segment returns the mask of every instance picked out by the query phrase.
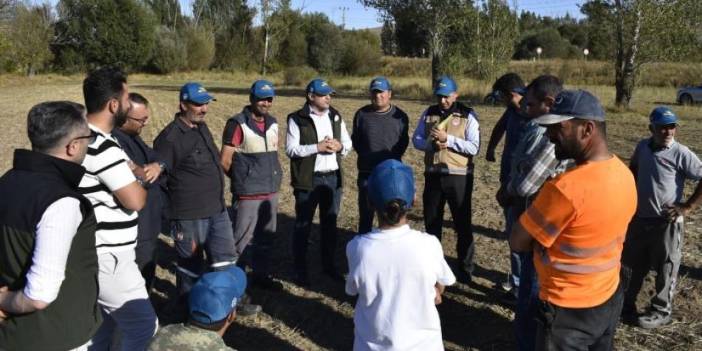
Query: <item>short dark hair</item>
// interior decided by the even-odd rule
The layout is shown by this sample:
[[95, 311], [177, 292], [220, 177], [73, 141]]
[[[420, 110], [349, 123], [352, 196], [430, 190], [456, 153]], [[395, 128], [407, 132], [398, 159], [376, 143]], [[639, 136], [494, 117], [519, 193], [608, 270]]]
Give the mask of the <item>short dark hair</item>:
[[520, 88], [524, 88], [525, 84], [521, 77], [515, 73], [511, 72], [503, 75], [497, 79], [493, 85], [493, 91], [498, 91], [502, 93], [506, 93], [511, 92], [515, 89]]
[[386, 203], [386, 204], [384, 209], [378, 210], [379, 222], [383, 224], [394, 225], [400, 222], [403, 216], [405, 216], [407, 212], [407, 204], [402, 200], [396, 199]]
[[106, 105], [110, 99], [119, 99], [124, 89], [123, 84], [127, 84], [127, 75], [120, 68], [112, 66], [107, 66], [91, 71], [83, 81], [83, 91], [87, 113], [93, 113], [101, 111]]
[[60, 142], [81, 126], [87, 127], [87, 123], [85, 119], [85, 108], [80, 104], [69, 101], [52, 101], [40, 103], [32, 107], [29, 112], [27, 118], [27, 130], [29, 139], [33, 150], [40, 152], [46, 152], [58, 146]]
[[599, 121], [584, 119], [575, 118], [571, 120], [576, 123], [581, 125], [589, 121], [592, 121], [595, 126], [595, 128], [599, 130], [603, 137], [606, 137], [607, 134], [606, 129], [606, 122], [604, 121]]
[[543, 101], [547, 96], [556, 97], [563, 89], [563, 83], [558, 77], [551, 75], [541, 75], [536, 78], [530, 82], [526, 89], [527, 91], [531, 91], [534, 97], [540, 101]]
[[128, 97], [130, 101], [139, 104], [149, 107], [149, 102], [145, 97], [138, 93], [132, 92], [133, 93], [129, 93]]

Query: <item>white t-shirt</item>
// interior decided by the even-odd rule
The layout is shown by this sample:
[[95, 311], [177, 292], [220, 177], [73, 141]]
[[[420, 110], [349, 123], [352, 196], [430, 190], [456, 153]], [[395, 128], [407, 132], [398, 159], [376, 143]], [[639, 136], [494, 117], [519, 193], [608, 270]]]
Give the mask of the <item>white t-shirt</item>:
[[437, 282], [445, 286], [452, 285], [456, 279], [444, 258], [442, 246], [435, 236], [410, 229], [408, 224], [400, 227], [387, 230], [375, 229], [369, 233], [357, 236], [348, 243], [346, 250], [349, 267], [349, 273], [346, 284], [346, 293], [350, 295], [358, 295], [354, 316], [355, 332], [353, 350], [444, 350], [439, 315], [434, 302], [436, 294], [434, 286]]

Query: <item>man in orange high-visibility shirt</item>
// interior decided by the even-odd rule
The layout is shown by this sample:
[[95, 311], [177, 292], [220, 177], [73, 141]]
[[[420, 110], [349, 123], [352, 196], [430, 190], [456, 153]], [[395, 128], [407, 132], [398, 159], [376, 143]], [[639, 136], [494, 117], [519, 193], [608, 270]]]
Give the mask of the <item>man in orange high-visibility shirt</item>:
[[636, 209], [637, 196], [633, 176], [625, 164], [607, 149], [605, 115], [598, 99], [587, 91], [564, 91], [557, 96], [550, 113], [536, 119], [537, 123], [546, 126], [549, 139], [555, 144], [556, 156], [559, 160], [573, 158], [577, 166], [546, 182], [533, 203], [520, 218], [510, 237], [510, 248], [519, 252], [534, 250], [534, 262], [540, 284], [536, 350], [571, 349], [611, 350], [623, 302], [623, 292], [620, 283], [620, 259], [627, 226]]

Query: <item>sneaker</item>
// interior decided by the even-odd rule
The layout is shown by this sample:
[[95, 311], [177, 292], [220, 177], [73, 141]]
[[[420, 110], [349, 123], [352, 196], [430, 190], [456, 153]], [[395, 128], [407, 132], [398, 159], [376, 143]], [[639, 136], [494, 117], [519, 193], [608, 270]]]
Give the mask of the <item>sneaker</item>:
[[653, 311], [639, 317], [638, 318], [638, 325], [645, 329], [652, 329], [657, 328], [670, 323], [671, 321], [671, 314], [665, 314], [661, 312], [657, 311]]
[[251, 279], [252, 286], [263, 289], [268, 290], [283, 290], [283, 284], [273, 279], [271, 275], [254, 275]]
[[241, 299], [241, 300], [237, 306], [237, 314], [240, 316], [249, 316], [254, 315], [262, 311], [262, 307], [259, 305], [251, 303], [251, 297], [246, 294], [244, 294]]

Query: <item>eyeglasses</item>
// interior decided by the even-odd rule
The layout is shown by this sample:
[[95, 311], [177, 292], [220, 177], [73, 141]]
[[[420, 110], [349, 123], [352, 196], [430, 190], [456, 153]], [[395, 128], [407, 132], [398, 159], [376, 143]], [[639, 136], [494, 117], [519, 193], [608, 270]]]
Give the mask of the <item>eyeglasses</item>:
[[141, 119], [130, 117], [126, 117], [129, 119], [134, 121], [138, 123], [142, 126], [144, 126], [146, 123], [148, 118]]
[[88, 144], [91, 144], [95, 142], [97, 138], [97, 133], [91, 132], [89, 135], [81, 136], [73, 138], [69, 143], [77, 140], [84, 139], [88, 139]]

